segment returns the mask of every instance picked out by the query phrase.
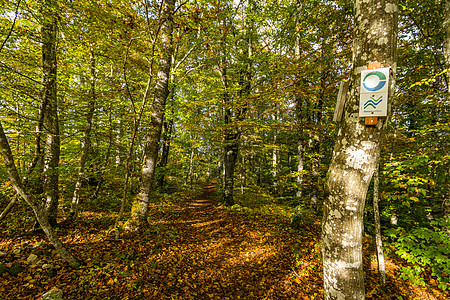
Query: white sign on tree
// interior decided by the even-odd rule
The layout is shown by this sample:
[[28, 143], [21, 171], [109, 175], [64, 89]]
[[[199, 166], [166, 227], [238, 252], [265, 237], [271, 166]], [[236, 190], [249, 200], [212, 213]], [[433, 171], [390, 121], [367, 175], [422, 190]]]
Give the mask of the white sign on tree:
[[389, 78], [390, 68], [382, 68], [378, 69], [365, 70], [361, 72], [360, 102], [359, 117], [372, 117], [387, 116], [387, 108], [389, 84]]

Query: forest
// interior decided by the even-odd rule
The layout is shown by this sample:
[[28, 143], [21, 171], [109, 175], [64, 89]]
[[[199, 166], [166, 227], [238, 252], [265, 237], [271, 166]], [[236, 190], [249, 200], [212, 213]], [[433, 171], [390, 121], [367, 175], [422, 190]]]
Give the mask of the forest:
[[450, 299], [450, 0], [211, 0], [0, 0], [0, 299]]

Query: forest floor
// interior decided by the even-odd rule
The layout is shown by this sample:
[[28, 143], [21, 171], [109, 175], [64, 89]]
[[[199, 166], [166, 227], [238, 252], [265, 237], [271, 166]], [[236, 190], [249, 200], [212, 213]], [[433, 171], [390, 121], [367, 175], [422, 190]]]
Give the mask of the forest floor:
[[[36, 299], [51, 288], [62, 289], [65, 299], [323, 299], [323, 281], [321, 261], [320, 232], [320, 221], [306, 218], [298, 231], [291, 229], [289, 218], [228, 210], [216, 204], [214, 186], [203, 186], [203, 192], [194, 198], [161, 203], [151, 207], [151, 228], [142, 234], [123, 233], [120, 240], [115, 240], [112, 228], [115, 214], [111, 208], [109, 214], [104, 205], [94, 205], [82, 213], [76, 223], [69, 226], [61, 223], [58, 234], [73, 253], [87, 264], [76, 271], [72, 269], [58, 257], [52, 247], [41, 233], [37, 235], [32, 231], [31, 211], [21, 203], [0, 225], [0, 252], [5, 253], [0, 262], [8, 268], [19, 263], [23, 271], [14, 277], [6, 273], [0, 276], [0, 299]], [[450, 294], [437, 289], [434, 280], [429, 278], [427, 287], [416, 287], [399, 278], [399, 273], [403, 262], [393, 257], [387, 257], [387, 294], [382, 293], [379, 282], [373, 245], [370, 238], [366, 238], [364, 249], [364, 263], [367, 299], [450, 299]], [[31, 263], [26, 260], [31, 254], [35, 254], [40, 262]]]

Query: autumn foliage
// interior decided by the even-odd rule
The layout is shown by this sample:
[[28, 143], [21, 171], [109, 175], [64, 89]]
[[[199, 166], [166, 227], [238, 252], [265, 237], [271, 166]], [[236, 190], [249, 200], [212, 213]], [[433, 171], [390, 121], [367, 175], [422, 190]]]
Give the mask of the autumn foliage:
[[[77, 270], [72, 269], [58, 257], [43, 235], [35, 235], [32, 229], [33, 221], [27, 208], [22, 204], [11, 218], [1, 223], [0, 250], [8, 254], [0, 261], [9, 267], [14, 263], [20, 263], [24, 269], [18, 276], [11, 276], [7, 273], [1, 275], [0, 294], [2, 299], [34, 299], [53, 287], [64, 290], [64, 299], [290, 299], [323, 299], [320, 235], [320, 223], [317, 219], [305, 218], [298, 231], [291, 229], [289, 218], [273, 213], [257, 213], [251, 210], [232, 210], [217, 205], [213, 186], [205, 186], [203, 193], [197, 193], [195, 198], [182, 193], [170, 201], [163, 201], [152, 206], [150, 218], [151, 228], [141, 235], [124, 234], [120, 240], [115, 240], [111, 227], [114, 222], [114, 215], [94, 203], [80, 215], [80, 219], [72, 226], [62, 224], [58, 231], [66, 245], [84, 261], [85, 265]], [[436, 289], [436, 283], [430, 278], [426, 288], [417, 288], [399, 278], [399, 269], [406, 263], [394, 256], [388, 255], [388, 294], [395, 297], [401, 296], [405, 299], [446, 299], [450, 295]], [[366, 295], [368, 299], [388, 299], [379, 287], [372, 239], [367, 237], [364, 250], [365, 262]], [[33, 252], [42, 262], [31, 264], [25, 260]], [[13, 255], [13, 249], [22, 248], [21, 254]], [[50, 266], [45, 270], [42, 263]]]

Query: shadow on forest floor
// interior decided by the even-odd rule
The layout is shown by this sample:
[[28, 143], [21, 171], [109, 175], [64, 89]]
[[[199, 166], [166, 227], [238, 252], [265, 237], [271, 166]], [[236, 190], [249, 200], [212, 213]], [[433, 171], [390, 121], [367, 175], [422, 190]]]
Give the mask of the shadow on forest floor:
[[[64, 299], [292, 299], [323, 299], [320, 235], [320, 222], [304, 221], [300, 230], [295, 231], [290, 228], [288, 219], [229, 211], [216, 205], [214, 185], [203, 186], [203, 193], [194, 200], [181, 200], [152, 206], [149, 218], [151, 226], [144, 234], [125, 233], [119, 241], [114, 240], [110, 229], [115, 220], [113, 214], [90, 211], [83, 212], [73, 228], [62, 226], [58, 233], [72, 252], [88, 264], [77, 270], [73, 270], [58, 257], [43, 235], [35, 236], [17, 228], [6, 236], [0, 235], [0, 250], [7, 253], [0, 261], [9, 268], [13, 263], [20, 263], [24, 269], [18, 276], [0, 275], [0, 299], [35, 299], [54, 286], [64, 291]], [[444, 294], [431, 285], [421, 289], [412, 286], [399, 278], [399, 262], [388, 259], [388, 293], [392, 299], [448, 299], [449, 294]], [[366, 240], [365, 246], [366, 294], [367, 299], [388, 299], [381, 293], [375, 263], [371, 259], [374, 254], [373, 245]], [[26, 261], [31, 253], [36, 254], [41, 263], [31, 264]], [[13, 214], [25, 214], [25, 208], [21, 206]], [[20, 254], [14, 255], [12, 249], [23, 246]], [[0, 224], [2, 228], [9, 227], [7, 219]], [[43, 245], [33, 248], [41, 240], [46, 241]], [[11, 236], [22, 236], [21, 240], [9, 238]]]

